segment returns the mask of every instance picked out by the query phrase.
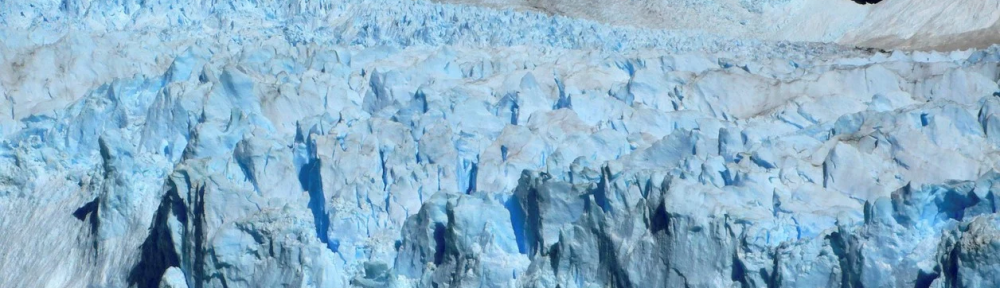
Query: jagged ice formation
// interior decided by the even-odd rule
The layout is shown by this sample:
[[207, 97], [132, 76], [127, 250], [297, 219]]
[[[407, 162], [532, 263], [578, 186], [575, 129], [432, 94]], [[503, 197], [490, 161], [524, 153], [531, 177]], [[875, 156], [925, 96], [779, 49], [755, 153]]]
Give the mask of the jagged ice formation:
[[403, 0], [193, 2], [95, 1], [11, 1], [0, 3], [0, 243], [0, 287], [988, 287], [1000, 285], [1000, 218], [996, 215], [1000, 190], [1000, 48], [939, 53], [864, 50], [819, 43], [779, 42], [716, 36], [698, 32], [616, 27], [560, 16]]

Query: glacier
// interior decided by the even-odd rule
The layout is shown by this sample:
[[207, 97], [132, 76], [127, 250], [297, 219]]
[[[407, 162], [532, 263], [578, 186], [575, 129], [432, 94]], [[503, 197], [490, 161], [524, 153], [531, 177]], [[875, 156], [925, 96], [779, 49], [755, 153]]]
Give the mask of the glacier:
[[[989, 287], [1000, 286], [1000, 67], [1000, 46], [981, 47], [977, 38], [961, 44], [965, 50], [912, 51], [913, 40], [834, 35], [811, 39], [726, 35], [707, 30], [617, 26], [574, 14], [410, 0], [191, 1], [11, 0], [0, 3], [0, 248], [0, 287]], [[817, 5], [813, 0], [717, 1], [749, 12]], [[873, 10], [866, 19], [886, 17], [904, 0], [861, 6], [847, 0], [834, 6]], [[978, 35], [991, 31], [988, 23], [954, 33]], [[988, 7], [990, 1], [978, 0], [949, 8]]]

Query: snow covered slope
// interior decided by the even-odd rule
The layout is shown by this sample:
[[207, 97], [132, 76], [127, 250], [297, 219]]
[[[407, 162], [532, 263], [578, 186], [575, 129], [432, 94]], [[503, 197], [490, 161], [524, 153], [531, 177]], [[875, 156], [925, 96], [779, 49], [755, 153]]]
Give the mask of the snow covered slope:
[[841, 38], [841, 43], [857, 43], [857, 45], [889, 48], [950, 50], [987, 47], [1000, 41], [1000, 1], [994, 0], [960, 1], [902, 1], [896, 0], [883, 2], [873, 7], [863, 24]]
[[589, 20], [407, 0], [171, 2], [170, 1], [9, 1], [0, 3], [0, 245], [0, 287], [898, 287], [987, 287], [999, 285], [997, 196], [1000, 192], [1000, 47], [957, 52], [878, 52], [820, 43], [776, 42], [681, 31], [605, 26]]

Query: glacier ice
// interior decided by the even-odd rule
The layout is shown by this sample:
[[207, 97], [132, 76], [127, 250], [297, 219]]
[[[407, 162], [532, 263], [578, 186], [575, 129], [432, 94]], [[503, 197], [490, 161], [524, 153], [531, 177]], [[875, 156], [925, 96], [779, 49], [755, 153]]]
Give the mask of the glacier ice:
[[[997, 31], [1000, 27], [1000, 0], [943, 1], [923, 0], [895, 1], [869, 0], [832, 1], [826, 0], [750, 0], [680, 1], [642, 0], [620, 1], [566, 0], [432, 0], [436, 2], [468, 4], [523, 11], [534, 11], [563, 16], [593, 20], [609, 24], [661, 29], [707, 32], [716, 35], [746, 38], [791, 41], [828, 42], [851, 46], [948, 51], [973, 47], [984, 48], [1000, 41]], [[876, 3], [880, 5], [857, 5]]]
[[[1000, 193], [1000, 47], [951, 52], [857, 49], [826, 43], [782, 42], [680, 31], [619, 27], [557, 15], [403, 0], [288, 1], [23, 1], [0, 2], [0, 222], [0, 287], [931, 287], [990, 287], [1000, 285], [998, 198]], [[800, 0], [743, 3], [752, 10]]]

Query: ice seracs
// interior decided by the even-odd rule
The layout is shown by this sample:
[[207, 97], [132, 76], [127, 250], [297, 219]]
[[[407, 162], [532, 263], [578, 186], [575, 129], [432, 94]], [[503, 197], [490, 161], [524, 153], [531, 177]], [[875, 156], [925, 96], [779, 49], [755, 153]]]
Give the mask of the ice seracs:
[[997, 172], [1000, 48], [944, 53], [851, 49], [830, 44], [787, 43], [606, 26], [584, 20], [474, 7], [390, 1], [200, 4], [67, 2], [67, 6], [4, 2], [0, 61], [0, 126], [0, 247], [0, 275], [0, 283], [20, 287], [436, 287], [600, 287], [691, 286], [698, 287], [989, 286], [997, 284], [992, 275]]

